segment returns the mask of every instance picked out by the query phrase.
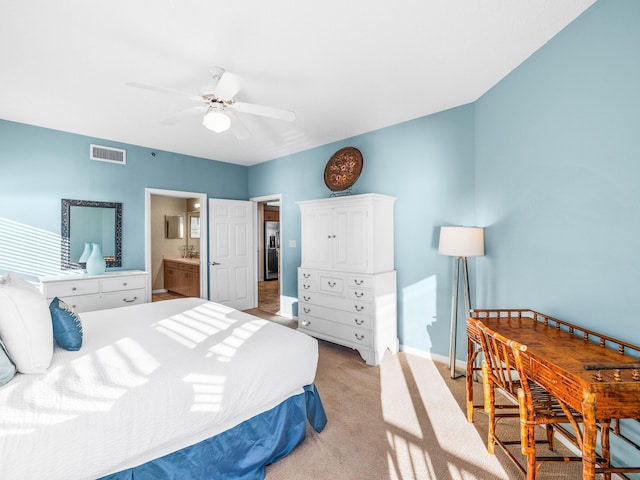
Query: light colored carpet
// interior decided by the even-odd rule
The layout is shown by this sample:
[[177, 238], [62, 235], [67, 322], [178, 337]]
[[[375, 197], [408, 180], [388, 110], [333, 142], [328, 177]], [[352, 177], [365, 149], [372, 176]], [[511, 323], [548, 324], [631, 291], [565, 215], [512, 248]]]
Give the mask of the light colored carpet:
[[[319, 434], [308, 427], [306, 440], [287, 457], [267, 468], [266, 480], [330, 479], [335, 480], [419, 480], [436, 479], [452, 480], [521, 479], [521, 475], [497, 446], [495, 455], [488, 455], [486, 448], [487, 416], [477, 410], [475, 423], [471, 424], [466, 421], [464, 379], [450, 380], [446, 366], [411, 354], [385, 355], [379, 367], [366, 366], [356, 351], [319, 340], [320, 356], [316, 383], [328, 416], [328, 426]], [[543, 465], [538, 479], [575, 479], [581, 477], [580, 464], [554, 463]], [[498, 428], [511, 430], [516, 440], [520, 434], [516, 423]], [[482, 399], [480, 384], [476, 384], [476, 399]]]

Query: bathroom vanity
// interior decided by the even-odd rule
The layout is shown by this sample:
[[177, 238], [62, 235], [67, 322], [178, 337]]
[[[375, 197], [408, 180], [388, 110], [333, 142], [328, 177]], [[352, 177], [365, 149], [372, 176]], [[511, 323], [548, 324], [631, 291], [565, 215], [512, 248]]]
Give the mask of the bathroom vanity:
[[200, 297], [200, 258], [167, 258], [165, 257], [163, 261], [164, 267], [164, 288], [171, 292], [190, 297]]

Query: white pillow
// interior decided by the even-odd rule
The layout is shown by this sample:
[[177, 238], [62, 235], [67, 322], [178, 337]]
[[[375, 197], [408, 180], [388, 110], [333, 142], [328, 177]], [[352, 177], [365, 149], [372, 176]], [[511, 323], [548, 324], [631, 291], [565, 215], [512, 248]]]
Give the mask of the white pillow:
[[35, 286], [26, 281], [16, 277], [14, 273], [9, 273], [0, 283], [0, 337], [10, 358], [14, 363], [18, 372], [26, 374], [35, 374], [44, 373], [51, 364], [53, 349], [53, 330], [50, 312], [45, 298]]

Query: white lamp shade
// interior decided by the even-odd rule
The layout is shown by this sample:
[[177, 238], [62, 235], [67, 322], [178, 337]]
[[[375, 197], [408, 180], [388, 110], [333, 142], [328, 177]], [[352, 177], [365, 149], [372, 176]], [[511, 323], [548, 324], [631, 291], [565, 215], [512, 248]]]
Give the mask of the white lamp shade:
[[438, 254], [459, 257], [484, 256], [484, 229], [479, 227], [444, 226], [440, 228], [440, 236]]
[[217, 133], [223, 132], [229, 129], [231, 124], [231, 120], [228, 116], [221, 112], [217, 110], [211, 110], [205, 114], [202, 122], [205, 127]]

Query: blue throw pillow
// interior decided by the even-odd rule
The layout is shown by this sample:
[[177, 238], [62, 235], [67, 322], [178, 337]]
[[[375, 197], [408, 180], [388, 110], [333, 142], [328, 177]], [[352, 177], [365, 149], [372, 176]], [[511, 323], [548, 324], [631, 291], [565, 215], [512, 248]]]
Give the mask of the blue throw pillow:
[[82, 325], [79, 315], [75, 312], [73, 308], [61, 300], [56, 296], [50, 304], [49, 307], [51, 314], [53, 326], [53, 335], [56, 342], [59, 346], [66, 350], [79, 350], [82, 345], [83, 333]]
[[16, 373], [16, 368], [14, 364], [11, 360], [6, 352], [1, 342], [0, 345], [0, 387], [4, 385], [10, 381], [14, 377]]

